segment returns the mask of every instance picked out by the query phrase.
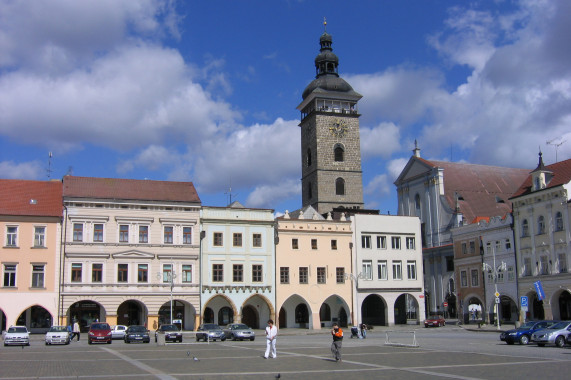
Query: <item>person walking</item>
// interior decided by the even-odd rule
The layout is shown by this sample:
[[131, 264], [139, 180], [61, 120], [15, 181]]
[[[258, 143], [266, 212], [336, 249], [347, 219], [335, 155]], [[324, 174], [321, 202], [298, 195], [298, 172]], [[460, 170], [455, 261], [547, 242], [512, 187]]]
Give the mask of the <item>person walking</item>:
[[341, 356], [341, 352], [343, 336], [343, 332], [341, 328], [339, 328], [338, 324], [334, 322], [331, 332], [333, 340], [331, 347], [331, 351], [337, 363], [342, 361]]
[[277, 331], [278, 333], [277, 327], [273, 323], [273, 319], [268, 320], [268, 325], [265, 330], [266, 334], [266, 349], [264, 357], [266, 359], [269, 357], [276, 358], [276, 343]]
[[74, 337], [77, 336], [77, 341], [81, 340], [80, 339], [80, 328], [79, 324], [77, 320], [75, 320], [73, 326], [73, 334], [71, 339], [69, 340], [73, 340]]

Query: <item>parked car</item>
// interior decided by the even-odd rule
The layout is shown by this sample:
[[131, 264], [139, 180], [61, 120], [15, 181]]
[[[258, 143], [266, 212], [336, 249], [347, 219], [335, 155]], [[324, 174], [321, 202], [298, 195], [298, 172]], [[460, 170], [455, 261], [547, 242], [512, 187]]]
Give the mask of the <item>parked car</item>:
[[176, 325], [172, 324], [164, 324], [159, 327], [155, 332], [155, 342], [159, 341], [158, 340], [158, 335], [160, 334], [164, 334], [165, 338], [165, 342], [171, 341], [172, 342], [182, 342], [182, 334], [181, 332]]
[[210, 341], [214, 341], [218, 340], [225, 341], [226, 337], [223, 331], [219, 325], [211, 323], [206, 323], [200, 325], [196, 333], [196, 342], [200, 341], [201, 339], [205, 341], [209, 340]]
[[255, 332], [251, 329], [245, 324], [241, 323], [233, 323], [227, 325], [223, 330], [226, 339], [231, 339], [232, 341], [239, 340], [241, 341], [245, 339], [247, 340], [254, 341], [255, 339]]
[[548, 328], [536, 331], [532, 334], [531, 341], [538, 344], [541, 348], [547, 344], [554, 344], [559, 347], [563, 347], [568, 336], [571, 332], [571, 321], [562, 321], [548, 327]]
[[64, 344], [66, 345], [70, 343], [70, 334], [66, 326], [51, 326], [45, 336], [45, 345], [58, 344]]
[[26, 326], [10, 326], [7, 331], [4, 337], [4, 346], [12, 345], [16, 345], [29, 346], [30, 342], [29, 333]]
[[91, 323], [88, 333], [88, 344], [91, 344], [95, 342], [101, 342], [109, 344], [113, 343], [112, 342], [112, 333], [110, 325], [108, 323], [100, 322]]
[[137, 342], [150, 343], [150, 337], [149, 332], [145, 326], [139, 325], [133, 325], [129, 326], [125, 332], [124, 339], [125, 343]]
[[500, 340], [505, 342], [510, 345], [511, 345], [517, 342], [522, 345], [526, 345], [530, 342], [531, 336], [533, 333], [539, 330], [544, 329], [556, 323], [558, 321], [548, 320], [544, 320], [542, 321], [529, 321], [525, 323], [518, 328], [506, 331], [500, 334]]
[[431, 327], [438, 327], [445, 326], [446, 323], [444, 318], [439, 315], [434, 316], [430, 317], [424, 321], [424, 324], [426, 328]]
[[125, 333], [128, 327], [124, 325], [116, 325], [112, 326], [112, 339], [124, 339], [125, 335]]

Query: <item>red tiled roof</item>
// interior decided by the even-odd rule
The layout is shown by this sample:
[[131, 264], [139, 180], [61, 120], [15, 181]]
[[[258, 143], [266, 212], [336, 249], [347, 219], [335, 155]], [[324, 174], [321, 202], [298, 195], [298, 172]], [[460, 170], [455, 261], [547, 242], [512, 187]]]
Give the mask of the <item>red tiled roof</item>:
[[131, 200], [164, 201], [192, 203], [201, 203], [200, 199], [192, 182], [183, 182], [161, 181], [105, 178], [65, 176], [63, 180], [63, 193], [64, 197], [81, 198], [112, 199]]
[[494, 216], [500, 216], [511, 212], [511, 203], [508, 199], [529, 174], [529, 169], [522, 169], [470, 164], [422, 160], [444, 170], [444, 188], [446, 201], [453, 210], [456, 206], [457, 195], [464, 199], [457, 202], [465, 220], [470, 221], [477, 217]]
[[47, 216], [62, 217], [62, 185], [61, 181], [38, 181], [26, 180], [0, 179], [0, 215], [27, 216]]
[[[550, 165], [547, 165], [543, 168], [550, 171], [553, 173], [553, 178], [549, 182], [546, 187], [547, 189], [563, 185], [567, 183], [571, 182], [571, 159], [566, 160], [558, 162]], [[531, 193], [532, 179], [529, 173], [526, 179], [510, 198], [512, 199], [521, 196]]]

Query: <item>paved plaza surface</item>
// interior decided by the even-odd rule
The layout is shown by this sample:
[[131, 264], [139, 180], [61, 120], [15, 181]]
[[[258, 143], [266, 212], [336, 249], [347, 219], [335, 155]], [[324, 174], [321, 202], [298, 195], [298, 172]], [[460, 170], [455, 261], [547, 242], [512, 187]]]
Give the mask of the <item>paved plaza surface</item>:
[[[82, 340], [66, 346], [45, 346], [39, 335], [33, 336], [30, 347], [0, 347], [0, 379], [194, 379], [353, 379], [504, 379], [508, 378], [531, 379], [568, 378], [571, 371], [571, 346], [566, 348], [508, 345], [499, 341], [497, 331], [472, 331], [454, 326], [427, 329], [416, 327], [393, 329], [389, 327], [378, 328], [369, 332], [367, 339], [350, 339], [348, 331], [343, 342], [343, 361], [338, 363], [333, 360], [330, 351], [331, 338], [326, 330], [316, 334], [305, 330], [284, 330], [277, 340], [278, 355], [277, 359], [264, 359], [265, 343], [262, 331], [257, 331], [256, 341], [196, 343], [191, 333], [186, 333], [184, 342], [164, 345], [151, 344], [127, 344], [117, 339], [111, 344], [87, 345], [87, 334], [82, 334]], [[387, 345], [387, 330], [389, 342], [395, 345]]]

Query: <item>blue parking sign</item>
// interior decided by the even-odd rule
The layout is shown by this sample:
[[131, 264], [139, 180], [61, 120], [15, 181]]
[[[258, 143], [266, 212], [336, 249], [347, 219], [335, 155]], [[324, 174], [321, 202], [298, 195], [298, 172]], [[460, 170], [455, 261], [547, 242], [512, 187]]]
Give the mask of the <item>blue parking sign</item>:
[[520, 298], [520, 302], [522, 307], [527, 307], [528, 305], [528, 297], [526, 296], [521, 296]]

